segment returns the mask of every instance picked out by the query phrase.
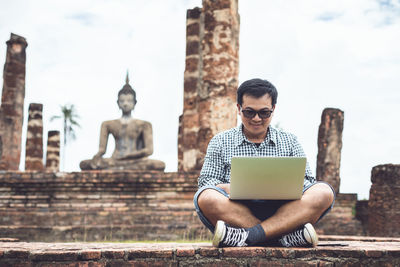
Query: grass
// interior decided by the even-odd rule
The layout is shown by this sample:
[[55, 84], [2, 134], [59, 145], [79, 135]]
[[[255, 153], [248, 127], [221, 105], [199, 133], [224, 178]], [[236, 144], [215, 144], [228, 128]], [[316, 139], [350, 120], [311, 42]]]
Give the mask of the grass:
[[211, 240], [197, 239], [186, 240], [182, 239], [182, 240], [140, 240], [120, 240], [122, 241], [117, 240], [113, 240], [97, 241], [89, 242], [92, 243], [149, 243], [153, 244], [162, 243], [211, 243]]

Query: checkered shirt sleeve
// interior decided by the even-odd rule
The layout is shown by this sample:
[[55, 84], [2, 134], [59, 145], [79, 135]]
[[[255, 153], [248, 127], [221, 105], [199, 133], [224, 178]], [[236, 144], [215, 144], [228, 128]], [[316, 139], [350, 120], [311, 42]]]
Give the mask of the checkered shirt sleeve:
[[[198, 179], [198, 184], [199, 188], [204, 186], [222, 184], [230, 182], [230, 178], [231, 160], [233, 156], [247, 156], [296, 157], [306, 157], [303, 149], [296, 136], [290, 133], [278, 130], [270, 126], [266, 139], [258, 146], [247, 140], [242, 131], [242, 125], [236, 127], [218, 134], [212, 138], [208, 146], [203, 166]], [[316, 182], [307, 161], [304, 182], [304, 187]]]

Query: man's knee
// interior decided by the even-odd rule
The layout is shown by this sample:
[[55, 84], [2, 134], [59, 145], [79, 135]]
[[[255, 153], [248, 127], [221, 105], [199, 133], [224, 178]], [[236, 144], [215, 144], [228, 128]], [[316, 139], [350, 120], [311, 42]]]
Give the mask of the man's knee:
[[213, 189], [207, 189], [200, 193], [198, 197], [198, 203], [199, 207], [204, 213], [215, 212], [220, 212], [218, 211], [222, 209], [222, 204], [224, 200], [227, 200], [227, 197], [226, 197], [219, 192]]
[[309, 202], [313, 203], [313, 206], [318, 209], [325, 210], [329, 208], [332, 204], [334, 200], [334, 194], [333, 190], [328, 184], [324, 183], [317, 183], [307, 190], [306, 193], [309, 197], [311, 201]]

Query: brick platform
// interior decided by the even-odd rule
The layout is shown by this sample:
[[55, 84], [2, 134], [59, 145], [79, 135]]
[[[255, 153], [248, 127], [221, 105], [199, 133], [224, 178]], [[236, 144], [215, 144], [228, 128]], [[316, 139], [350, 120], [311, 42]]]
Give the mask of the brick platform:
[[239, 248], [227, 248], [219, 249], [211, 247], [209, 243], [159, 243], [155, 244], [143, 243], [40, 243], [6, 242], [0, 243], [0, 266], [143, 266], [400, 266], [400, 239], [380, 238], [367, 238], [331, 236], [320, 242], [318, 248], [283, 248], [261, 247]]
[[197, 181], [198, 173], [168, 173], [153, 171], [142, 172], [138, 171], [86, 171], [69, 173], [37, 172], [10, 172], [0, 173], [0, 237], [7, 237], [18, 238], [23, 241], [52, 242], [123, 240], [163, 240], [196, 239], [206, 237], [209, 233], [197, 218], [193, 203], [193, 196], [197, 188]]
[[[67, 173], [39, 172], [18, 172], [0, 172], [0, 238], [17, 238], [22, 241], [37, 242], [101, 241], [142, 240], [162, 240], [166, 241], [202, 239], [210, 238], [210, 233], [201, 223], [196, 214], [192, 200], [197, 187], [198, 172], [174, 173], [167, 173], [152, 171], [90, 171]], [[316, 227], [317, 233], [327, 235], [361, 235], [365, 234], [363, 227], [352, 212], [357, 202], [356, 194], [339, 194], [334, 208]]]

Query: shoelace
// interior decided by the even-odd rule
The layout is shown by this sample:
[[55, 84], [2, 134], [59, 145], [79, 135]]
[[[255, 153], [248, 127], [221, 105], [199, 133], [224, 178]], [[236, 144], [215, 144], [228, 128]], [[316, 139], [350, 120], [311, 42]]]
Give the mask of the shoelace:
[[308, 243], [305, 239], [303, 235], [303, 229], [302, 229], [295, 231], [282, 237], [281, 242], [285, 247], [300, 246], [304, 245], [308, 245]]
[[247, 244], [245, 242], [249, 234], [245, 229], [241, 228], [226, 227], [227, 232], [223, 241], [224, 244], [228, 246], [235, 246], [240, 247], [247, 246]]

